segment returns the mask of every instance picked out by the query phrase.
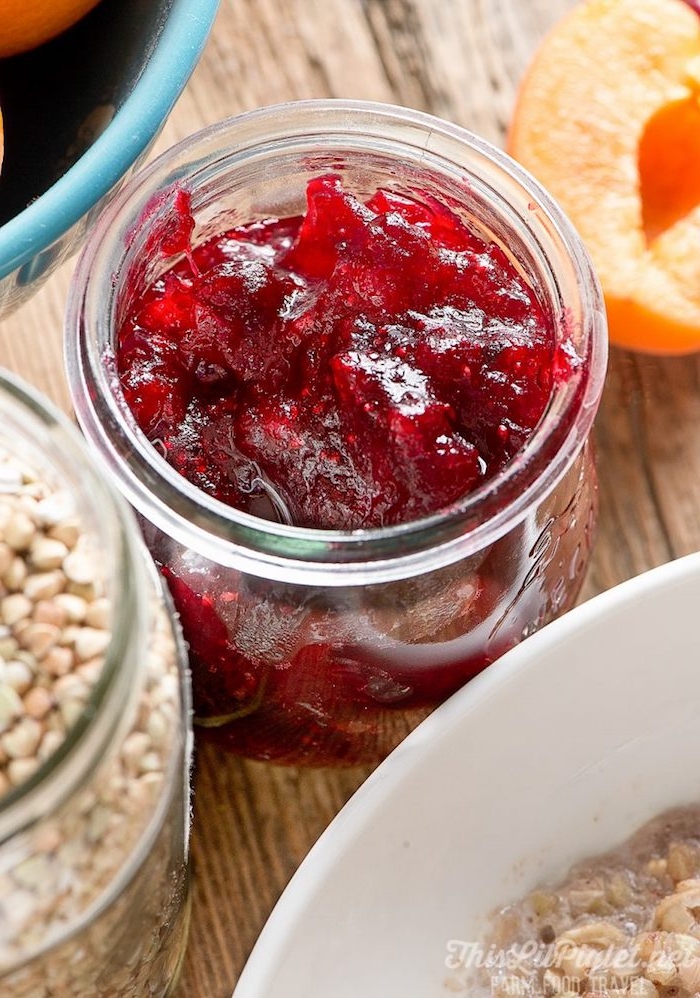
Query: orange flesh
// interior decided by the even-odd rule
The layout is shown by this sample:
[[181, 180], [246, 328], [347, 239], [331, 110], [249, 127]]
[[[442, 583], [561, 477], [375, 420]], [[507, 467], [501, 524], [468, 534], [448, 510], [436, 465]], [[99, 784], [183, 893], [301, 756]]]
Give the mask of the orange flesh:
[[683, 0], [589, 0], [573, 10], [544, 40], [521, 87], [509, 135], [509, 150], [554, 194], [579, 230], [591, 254], [605, 292], [611, 339], [619, 344], [656, 353], [681, 353], [700, 349], [700, 19]]
[[689, 214], [700, 204], [700, 107], [696, 98], [691, 97], [662, 106], [648, 121], [641, 138], [639, 148], [639, 172], [643, 227], [648, 244]]

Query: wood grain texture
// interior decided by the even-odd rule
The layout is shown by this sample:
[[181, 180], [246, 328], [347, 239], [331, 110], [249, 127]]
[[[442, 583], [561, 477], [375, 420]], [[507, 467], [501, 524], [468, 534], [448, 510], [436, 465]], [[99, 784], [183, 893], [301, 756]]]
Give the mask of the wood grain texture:
[[[435, 112], [501, 143], [517, 83], [540, 36], [572, 3], [568, 0], [224, 0], [206, 54], [157, 143], [157, 152], [203, 125], [253, 107], [291, 99], [330, 96], [391, 101]], [[302, 772], [225, 758], [210, 748], [201, 748], [198, 759], [194, 840], [194, 902], [192, 934], [179, 994], [188, 998], [226, 998], [273, 904], [315, 839], [366, 775], [366, 770]], [[662, 360], [613, 352], [597, 433], [602, 502], [597, 545], [585, 590], [588, 597], [646, 569], [700, 547], [700, 368], [698, 358]], [[68, 409], [68, 397], [62, 370], [62, 317], [72, 266], [70, 262], [30, 304], [0, 325], [0, 359]]]

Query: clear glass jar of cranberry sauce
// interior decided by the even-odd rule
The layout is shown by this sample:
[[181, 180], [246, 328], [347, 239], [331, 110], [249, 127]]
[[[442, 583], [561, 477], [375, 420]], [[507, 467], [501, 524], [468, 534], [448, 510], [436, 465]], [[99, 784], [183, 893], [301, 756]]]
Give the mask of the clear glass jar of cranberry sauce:
[[[313, 101], [269, 107], [214, 126], [171, 149], [120, 192], [95, 226], [74, 277], [67, 323], [67, 362], [74, 406], [87, 437], [141, 517], [147, 543], [168, 580], [190, 645], [196, 717], [202, 734], [233, 751], [260, 759], [315, 765], [364, 763], [382, 758], [424, 714], [513, 645], [574, 604], [589, 557], [596, 519], [596, 477], [588, 436], [601, 394], [606, 364], [606, 329], [600, 289], [580, 240], [560, 210], [534, 180], [499, 151], [458, 127], [408, 109], [355, 102]], [[422, 204], [440, 202], [488, 242], [496, 242], [522, 275], [553, 322], [563, 355], [577, 359], [562, 376], [555, 376], [544, 413], [521, 449], [492, 477], [441, 512], [390, 526], [348, 530], [301, 528], [239, 511], [204, 493], [175, 470], [140, 430], [121, 393], [115, 358], [116, 332], [137, 295], [174, 263], [162, 250], [176, 248], [176, 204], [183, 190], [191, 197], [194, 247], [239, 224], [304, 214], [307, 182], [330, 173], [363, 201], [384, 189]]]

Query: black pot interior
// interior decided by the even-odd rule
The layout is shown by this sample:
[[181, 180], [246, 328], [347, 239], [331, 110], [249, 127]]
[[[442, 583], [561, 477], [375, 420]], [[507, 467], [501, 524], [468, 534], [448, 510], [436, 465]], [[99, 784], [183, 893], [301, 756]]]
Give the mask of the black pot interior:
[[116, 112], [131, 93], [159, 38], [175, 0], [102, 0], [95, 9], [63, 35], [26, 54], [0, 60], [0, 106], [3, 115], [5, 136], [5, 156], [0, 177], [0, 225], [10, 220], [44, 192], [72, 166], [110, 122]]

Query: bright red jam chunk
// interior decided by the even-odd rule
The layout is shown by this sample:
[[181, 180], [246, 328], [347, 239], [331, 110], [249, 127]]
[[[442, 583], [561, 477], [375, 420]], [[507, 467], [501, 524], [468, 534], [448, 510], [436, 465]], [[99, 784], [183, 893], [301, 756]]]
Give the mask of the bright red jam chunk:
[[239, 226], [195, 248], [136, 299], [119, 331], [117, 357], [123, 393], [141, 428], [179, 472], [202, 490], [239, 509], [302, 526], [348, 529], [398, 523], [444, 509], [499, 471], [519, 450], [544, 412], [552, 387], [555, 351], [554, 323], [513, 263], [499, 247], [473, 232], [446, 207], [423, 194], [418, 201], [381, 189], [365, 204], [343, 189], [337, 177], [323, 175], [308, 184], [306, 216], [265, 220]]

